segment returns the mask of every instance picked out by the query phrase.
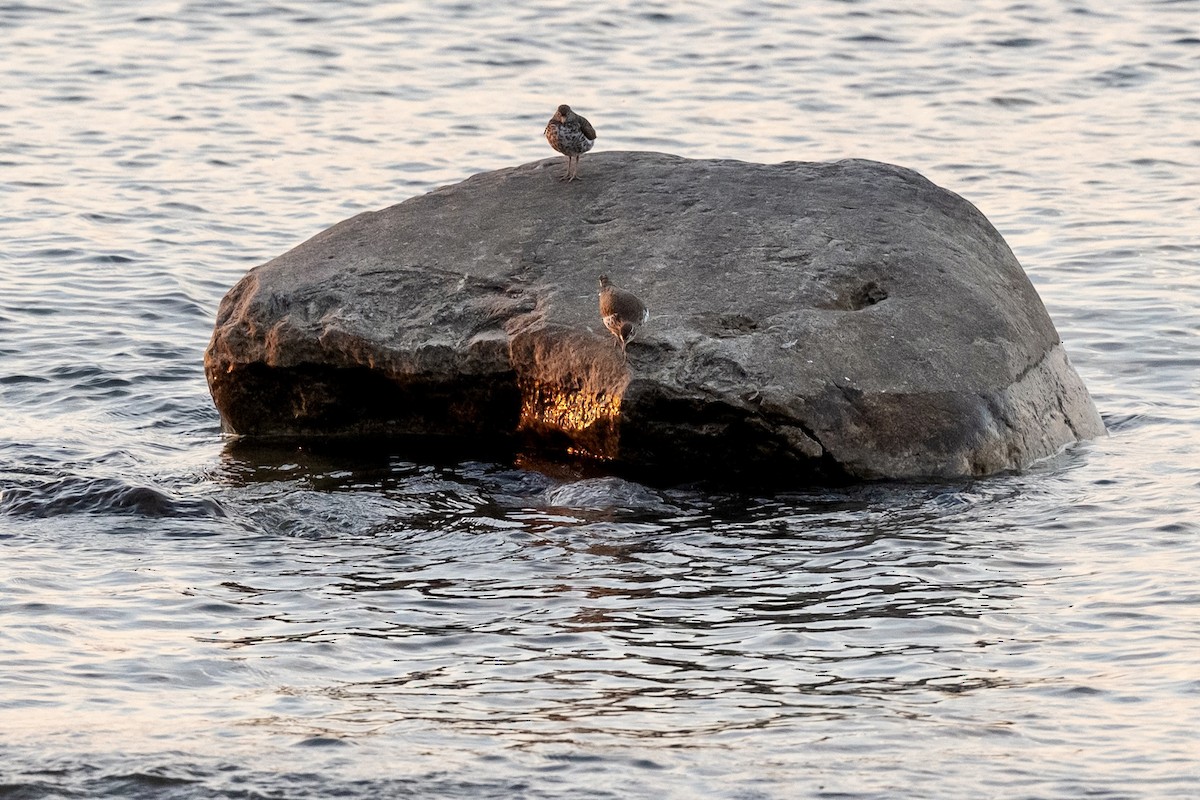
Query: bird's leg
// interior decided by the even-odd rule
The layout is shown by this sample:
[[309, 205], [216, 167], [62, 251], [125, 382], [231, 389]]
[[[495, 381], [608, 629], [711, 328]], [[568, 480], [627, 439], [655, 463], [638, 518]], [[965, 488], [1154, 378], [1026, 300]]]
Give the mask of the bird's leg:
[[570, 177], [571, 163], [572, 160], [570, 156], [566, 156], [567, 161], [566, 170], [559, 178], [560, 181], [569, 181]]

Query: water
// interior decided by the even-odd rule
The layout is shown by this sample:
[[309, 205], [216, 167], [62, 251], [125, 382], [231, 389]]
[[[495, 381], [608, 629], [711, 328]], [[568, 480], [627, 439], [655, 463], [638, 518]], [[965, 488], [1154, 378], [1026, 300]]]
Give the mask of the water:
[[[497, 12], [490, 4], [127, 2], [0, 5], [0, 645], [0, 797], [1064, 797], [1200, 796], [1200, 413], [1200, 223], [1200, 7], [1196, 2], [926, 3], [634, 3], [603, 7], [547, 0]], [[246, 271], [338, 221], [482, 171], [551, 156], [540, 132], [556, 104], [567, 101], [597, 124], [597, 150], [646, 149], [757, 161], [867, 157], [907, 165], [978, 204], [1005, 236], [1035, 282], [1112, 432], [1021, 475], [950, 485], [889, 485], [756, 496], [646, 487], [609, 479], [486, 463], [415, 464], [397, 456], [233, 447], [221, 437], [202, 374], [202, 356], [220, 297]]]

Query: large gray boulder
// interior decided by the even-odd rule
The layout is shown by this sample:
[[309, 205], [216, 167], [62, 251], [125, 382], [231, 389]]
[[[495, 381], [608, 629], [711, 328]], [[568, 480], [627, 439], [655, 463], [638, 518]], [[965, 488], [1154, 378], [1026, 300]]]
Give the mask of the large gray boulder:
[[[697, 477], [817, 480], [978, 476], [1026, 466], [1074, 441], [1103, 434], [1103, 424], [1034, 288], [999, 234], [972, 204], [907, 169], [863, 160], [765, 165], [725, 160], [693, 160], [647, 152], [608, 152], [585, 157], [579, 183], [560, 183], [561, 160], [551, 159], [479, 175], [377, 212], [359, 214], [250, 272], [224, 297], [205, 361], [210, 388], [228, 431], [255, 436], [412, 436], [482, 447], [498, 443], [579, 453], [662, 479]], [[624, 358], [597, 312], [597, 277], [603, 273], [644, 300], [652, 315]]]

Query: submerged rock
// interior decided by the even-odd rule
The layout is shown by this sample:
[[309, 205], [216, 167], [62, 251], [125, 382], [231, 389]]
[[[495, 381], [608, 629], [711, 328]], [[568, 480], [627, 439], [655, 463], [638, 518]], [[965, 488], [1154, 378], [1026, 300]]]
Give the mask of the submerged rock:
[[[580, 183], [555, 181], [552, 159], [482, 174], [386, 209], [352, 217], [247, 274], [223, 299], [205, 361], [211, 392], [229, 432], [259, 436], [415, 436], [479, 447], [517, 442], [589, 455], [656, 477], [835, 479], [957, 477], [1022, 468], [1073, 441], [1102, 434], [1105, 428], [1040, 299], [1003, 239], [973, 205], [907, 169], [863, 160], [767, 165], [636, 152], [593, 154]], [[651, 313], [624, 358], [597, 311], [597, 276], [602, 273], [641, 297]]]

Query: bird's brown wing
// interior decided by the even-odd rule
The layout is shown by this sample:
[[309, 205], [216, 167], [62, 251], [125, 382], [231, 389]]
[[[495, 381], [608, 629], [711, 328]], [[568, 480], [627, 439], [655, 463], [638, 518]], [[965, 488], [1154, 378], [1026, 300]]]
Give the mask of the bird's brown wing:
[[590, 140], [595, 140], [597, 135], [592, 125], [586, 118], [579, 116], [578, 118], [581, 132]]

